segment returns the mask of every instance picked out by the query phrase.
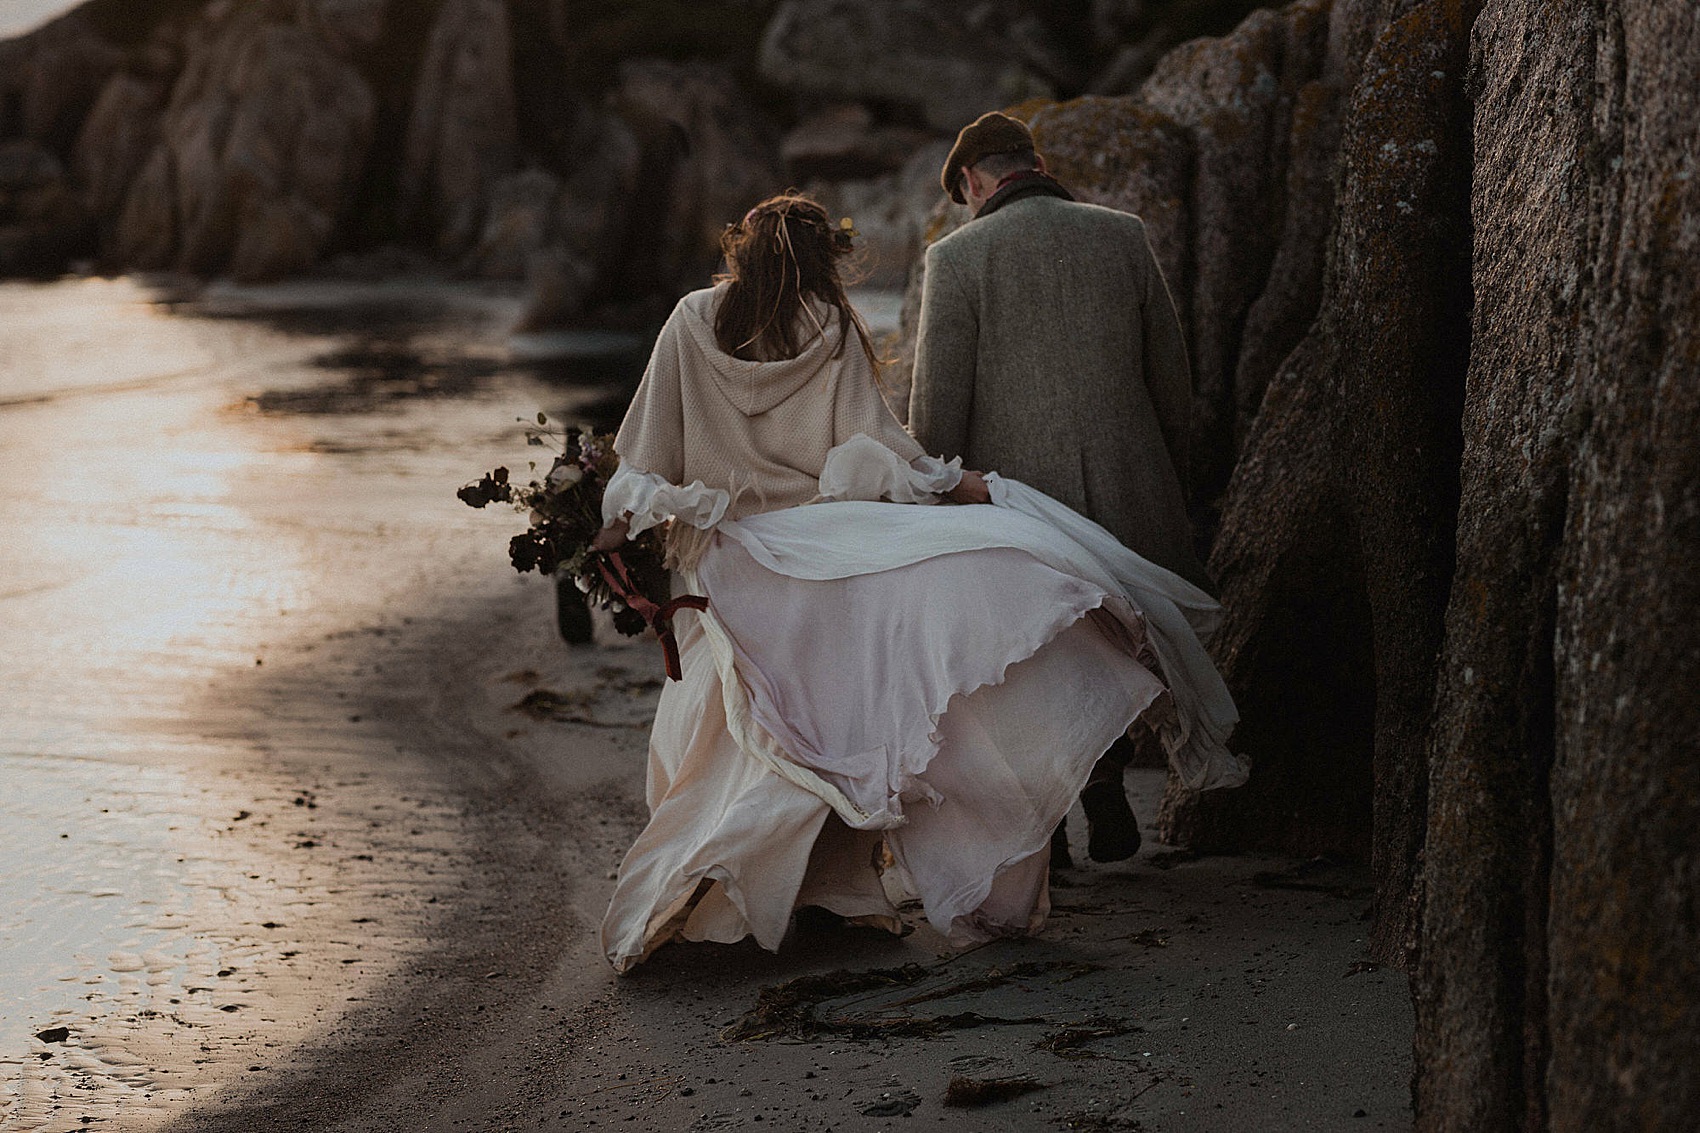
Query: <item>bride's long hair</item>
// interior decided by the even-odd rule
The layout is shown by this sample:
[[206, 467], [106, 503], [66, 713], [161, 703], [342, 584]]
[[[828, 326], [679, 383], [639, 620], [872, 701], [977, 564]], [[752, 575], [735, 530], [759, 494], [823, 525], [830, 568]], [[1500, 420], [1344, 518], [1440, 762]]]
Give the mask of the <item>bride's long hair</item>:
[[728, 270], [714, 280], [728, 285], [715, 316], [715, 336], [721, 351], [745, 360], [760, 361], [794, 358], [808, 341], [827, 330], [807, 299], [818, 299], [828, 307], [843, 332], [837, 349], [841, 352], [853, 333], [877, 376], [880, 364], [865, 325], [847, 298], [839, 266], [853, 253], [852, 231], [833, 224], [822, 206], [803, 194], [789, 192], [762, 201], [722, 234], [721, 247]]

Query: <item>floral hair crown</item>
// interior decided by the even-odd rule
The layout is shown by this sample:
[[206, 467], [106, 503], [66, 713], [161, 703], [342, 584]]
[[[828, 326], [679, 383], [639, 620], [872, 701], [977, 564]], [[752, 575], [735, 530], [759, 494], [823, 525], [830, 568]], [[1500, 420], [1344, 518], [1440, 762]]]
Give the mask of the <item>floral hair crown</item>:
[[855, 227], [853, 219], [847, 216], [841, 218], [836, 228], [832, 228], [823, 218], [794, 211], [795, 201], [785, 200], [776, 204], [759, 205], [750, 209], [740, 223], [746, 227], [760, 215], [769, 214], [777, 215], [783, 220], [796, 218], [819, 230], [824, 231], [836, 246], [842, 250], [849, 250], [854, 239], [859, 238], [861, 234]]

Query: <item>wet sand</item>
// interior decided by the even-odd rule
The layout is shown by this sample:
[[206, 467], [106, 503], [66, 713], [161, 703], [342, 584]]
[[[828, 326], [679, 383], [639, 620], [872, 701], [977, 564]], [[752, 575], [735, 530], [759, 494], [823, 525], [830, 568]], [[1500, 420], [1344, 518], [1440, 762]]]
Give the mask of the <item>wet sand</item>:
[[[37, 963], [22, 1021], [8, 1010], [0, 1129], [246, 1130], [801, 1129], [1326, 1129], [1407, 1128], [1410, 1016], [1403, 976], [1362, 965], [1363, 880], [1348, 871], [1306, 872], [1278, 859], [1191, 859], [1150, 846], [1133, 862], [1077, 869], [1043, 937], [954, 954], [923, 924], [903, 940], [864, 931], [799, 931], [776, 957], [747, 946], [671, 946], [630, 978], [612, 975], [593, 937], [620, 856], [641, 825], [645, 728], [661, 666], [654, 647], [615, 639], [570, 651], [553, 636], [551, 586], [508, 569], [501, 544], [518, 521], [461, 507], [452, 488], [495, 462], [524, 459], [512, 418], [586, 404], [607, 391], [567, 392], [507, 363], [504, 296], [455, 296], [402, 352], [433, 359], [423, 371], [394, 357], [397, 336], [349, 335], [346, 323], [255, 319], [251, 296], [229, 298], [228, 319], [178, 377], [110, 376], [132, 389], [25, 402], [0, 388], [0, 471], [14, 478], [48, 460], [49, 484], [113, 479], [110, 437], [126, 437], [152, 473], [111, 491], [64, 554], [124, 542], [117, 502], [145, 498], [145, 538], [77, 593], [17, 574], [0, 585], [6, 735], [0, 758], [32, 767], [21, 847], [46, 864], [62, 844], [105, 839], [62, 879], [43, 863], [7, 876], [30, 880], [44, 931], [86, 930], [99, 946], [73, 953], [40, 938], [0, 942]], [[1026, 1076], [1043, 1088], [975, 1110], [943, 1105], [949, 1079]], [[763, 989], [839, 969], [855, 973], [802, 996], [793, 1015], [749, 1017]], [[576, 722], [535, 718], [512, 707], [538, 688], [575, 698]], [[1153, 816], [1161, 777], [1136, 773], [1136, 810]], [[54, 560], [40, 545], [0, 555], [10, 569]], [[122, 588], [147, 561], [156, 564], [153, 599]], [[0, 507], [8, 524], [40, 516], [47, 497]], [[67, 1028], [62, 1042], [29, 1037], [52, 1024]], [[67, 458], [64, 432], [90, 441]]]
[[477, 939], [458, 924], [493, 924], [491, 909], [513, 896], [512, 840], [493, 826], [485, 780], [505, 769], [419, 721], [445, 718], [432, 699], [454, 693], [453, 641], [430, 647], [433, 629], [513, 594], [545, 598], [549, 584], [515, 577], [505, 564], [503, 517], [471, 513], [452, 490], [494, 460], [527, 455], [512, 416], [608, 396], [606, 388], [564, 389], [504, 360], [514, 299], [469, 289], [315, 287], [177, 292], [123, 281], [0, 287], [0, 473], [11, 487], [0, 508], [0, 676], [0, 853], [0, 1129], [155, 1128], [229, 1084], [276, 1074], [306, 1037], [340, 1025], [445, 936]]

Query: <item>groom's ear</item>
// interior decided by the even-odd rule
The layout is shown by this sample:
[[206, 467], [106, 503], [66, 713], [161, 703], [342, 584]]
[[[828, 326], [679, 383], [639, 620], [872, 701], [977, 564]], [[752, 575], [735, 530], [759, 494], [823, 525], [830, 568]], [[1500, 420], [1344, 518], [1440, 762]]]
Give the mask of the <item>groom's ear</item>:
[[1036, 153], [1034, 167], [1038, 172], [1048, 174], [1049, 172], [1044, 156], [1041, 154]]
[[964, 167], [959, 174], [959, 185], [964, 203], [969, 203], [970, 194], [975, 190], [972, 167]]

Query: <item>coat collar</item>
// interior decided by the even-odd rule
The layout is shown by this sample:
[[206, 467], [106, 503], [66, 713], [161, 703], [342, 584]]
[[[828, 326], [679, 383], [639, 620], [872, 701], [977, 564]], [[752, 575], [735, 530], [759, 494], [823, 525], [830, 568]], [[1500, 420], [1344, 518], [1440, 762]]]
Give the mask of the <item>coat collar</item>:
[[1034, 196], [1050, 196], [1072, 201], [1076, 198], [1056, 179], [1037, 170], [1023, 170], [1009, 175], [1002, 179], [994, 193], [975, 215], [975, 220], [987, 216], [1013, 201]]

